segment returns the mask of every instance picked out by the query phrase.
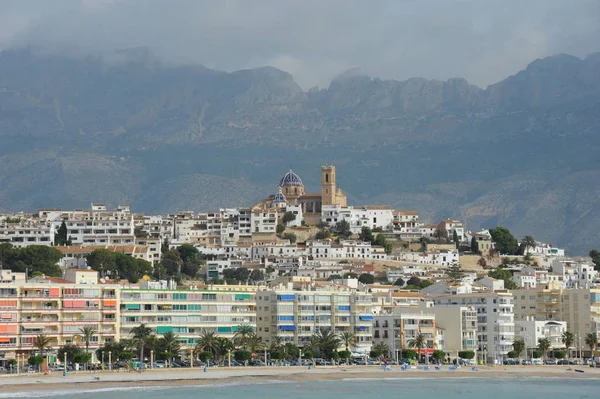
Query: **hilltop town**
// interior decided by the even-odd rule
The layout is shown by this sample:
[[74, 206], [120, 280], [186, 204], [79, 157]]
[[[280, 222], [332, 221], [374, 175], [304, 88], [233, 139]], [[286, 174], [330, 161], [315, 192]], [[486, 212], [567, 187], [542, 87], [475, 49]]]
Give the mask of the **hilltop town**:
[[[47, 364], [75, 363], [63, 348], [80, 345], [91, 351], [86, 363], [113, 361], [130, 359], [116, 355], [131, 352], [117, 345], [143, 332], [147, 336], [168, 337], [175, 343], [165, 360], [184, 363], [204, 351], [224, 363], [224, 353], [205, 343], [209, 333], [237, 343], [227, 353], [248, 351], [266, 361], [295, 359], [298, 355], [282, 353], [282, 348], [318, 352], [323, 359], [375, 357], [394, 360], [415, 358], [419, 361], [466, 361], [491, 364], [534, 360], [558, 362], [565, 358], [594, 359], [600, 331], [600, 253], [590, 251], [590, 258], [567, 258], [564, 250], [538, 241], [529, 236], [517, 239], [503, 226], [472, 232], [459, 220], [445, 219], [433, 224], [421, 221], [417, 210], [397, 210], [385, 205], [351, 205], [336, 180], [336, 167], [329, 165], [320, 168], [321, 193], [306, 193], [303, 179], [290, 169], [260, 202], [243, 208], [224, 208], [210, 212], [185, 211], [167, 215], [147, 215], [133, 212], [126, 204], [111, 210], [104, 204], [94, 202], [88, 210], [39, 209], [36, 213], [0, 213], [0, 365], [24, 361], [39, 354]], [[141, 345], [138, 357], [152, 366], [162, 348]], [[333, 349], [322, 347], [325, 333], [338, 337]]]

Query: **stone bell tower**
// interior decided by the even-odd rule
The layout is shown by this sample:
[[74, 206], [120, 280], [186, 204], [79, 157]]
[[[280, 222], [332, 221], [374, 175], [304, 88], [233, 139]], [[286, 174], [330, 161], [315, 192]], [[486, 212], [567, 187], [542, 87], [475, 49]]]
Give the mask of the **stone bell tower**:
[[332, 205], [336, 204], [336, 171], [335, 166], [327, 165], [322, 166], [322, 188], [321, 192], [322, 198], [322, 205]]

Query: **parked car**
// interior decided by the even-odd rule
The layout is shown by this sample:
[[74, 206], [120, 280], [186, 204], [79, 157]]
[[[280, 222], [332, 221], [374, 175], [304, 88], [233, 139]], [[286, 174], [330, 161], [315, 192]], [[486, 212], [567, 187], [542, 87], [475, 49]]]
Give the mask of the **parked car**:
[[569, 365], [569, 361], [565, 359], [560, 359], [562, 360], [558, 360], [557, 364], [560, 365]]
[[556, 359], [548, 358], [550, 359], [545, 359], [544, 362], [545, 365], [557, 365], [558, 363], [557, 359]]
[[165, 368], [166, 366], [166, 362], [162, 360], [159, 360], [155, 362], [154, 365], [155, 368]]

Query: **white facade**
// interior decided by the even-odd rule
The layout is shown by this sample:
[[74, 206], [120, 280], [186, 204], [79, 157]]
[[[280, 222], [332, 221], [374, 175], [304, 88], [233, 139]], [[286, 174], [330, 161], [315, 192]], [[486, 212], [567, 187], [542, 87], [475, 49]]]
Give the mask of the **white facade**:
[[251, 219], [252, 233], [276, 233], [276, 227], [278, 223], [278, 217], [276, 209], [252, 209]]
[[55, 231], [54, 225], [50, 223], [42, 221], [23, 221], [18, 223], [12, 223], [0, 222], [0, 243], [10, 243], [16, 247], [25, 247], [29, 245], [45, 245], [49, 246], [53, 244]]
[[321, 221], [328, 224], [329, 226], [333, 226], [338, 222], [344, 220], [349, 223], [352, 234], [359, 234], [364, 226], [373, 229], [379, 228], [385, 231], [391, 231], [393, 228], [393, 212], [391, 208], [383, 206], [344, 207], [337, 205], [322, 205]]
[[538, 342], [540, 338], [548, 338], [550, 341], [552, 349], [564, 348], [564, 344], [562, 342], [563, 333], [567, 331], [567, 322], [563, 321], [549, 320], [536, 320], [532, 317], [526, 320], [520, 320], [515, 322], [515, 336], [524, 340], [527, 348], [534, 348], [538, 346]]
[[571, 260], [564, 260], [556, 259], [558, 260], [553, 260], [552, 265], [553, 274], [555, 274], [563, 277], [563, 288], [588, 288], [594, 286], [595, 282], [598, 278], [598, 272], [594, 270], [594, 265], [582, 262]]
[[223, 272], [228, 269], [238, 268], [243, 267], [245, 261], [241, 260], [219, 260], [215, 261], [206, 261], [206, 275], [209, 280], [216, 279], [223, 279]]
[[285, 212], [292, 212], [295, 216], [296, 214], [296, 219], [290, 222], [287, 222], [287, 227], [297, 227], [302, 225], [302, 222], [304, 218], [303, 214], [302, 207], [301, 205], [291, 206], [293, 205], [287, 205], [285, 209]]
[[432, 297], [436, 307], [451, 306], [471, 306], [475, 308], [477, 313], [478, 334], [477, 339], [479, 345], [478, 350], [478, 358], [486, 358], [488, 363], [497, 363], [502, 364], [503, 357], [511, 350], [515, 335], [514, 308], [514, 299], [511, 293], [505, 292], [497, 292], [495, 293], [477, 293], [462, 295], [452, 295], [436, 296]]

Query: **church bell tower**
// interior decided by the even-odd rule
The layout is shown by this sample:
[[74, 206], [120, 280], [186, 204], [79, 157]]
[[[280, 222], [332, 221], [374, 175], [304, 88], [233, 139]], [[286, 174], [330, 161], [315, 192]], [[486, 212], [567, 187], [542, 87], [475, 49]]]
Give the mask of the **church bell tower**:
[[327, 166], [322, 166], [322, 188], [321, 192], [322, 198], [322, 205], [332, 205], [336, 204], [336, 173], [335, 166], [325, 165]]

